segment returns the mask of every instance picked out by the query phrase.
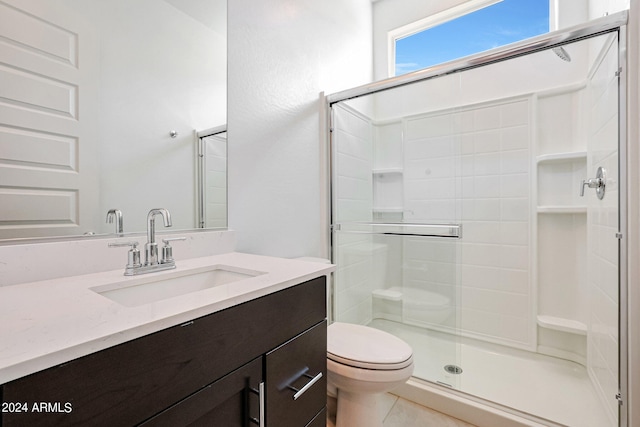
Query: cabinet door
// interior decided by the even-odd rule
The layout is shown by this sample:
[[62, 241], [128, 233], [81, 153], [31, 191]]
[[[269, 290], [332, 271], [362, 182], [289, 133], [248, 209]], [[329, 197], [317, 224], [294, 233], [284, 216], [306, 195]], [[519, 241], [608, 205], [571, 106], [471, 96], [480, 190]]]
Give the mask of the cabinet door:
[[309, 422], [306, 427], [326, 427], [327, 425], [327, 419], [326, 408], [325, 408], [319, 412], [314, 419]]
[[259, 419], [260, 406], [258, 393], [251, 390], [258, 390], [262, 377], [262, 358], [258, 358], [236, 370], [145, 422], [140, 426], [149, 427], [158, 426], [187, 427], [205, 426], [212, 427], [243, 427], [249, 425], [250, 418]]
[[305, 427], [326, 405], [326, 356], [327, 328], [326, 321], [322, 321], [312, 328], [270, 352], [266, 356], [265, 380], [266, 384], [266, 412], [267, 426], [288, 427]]

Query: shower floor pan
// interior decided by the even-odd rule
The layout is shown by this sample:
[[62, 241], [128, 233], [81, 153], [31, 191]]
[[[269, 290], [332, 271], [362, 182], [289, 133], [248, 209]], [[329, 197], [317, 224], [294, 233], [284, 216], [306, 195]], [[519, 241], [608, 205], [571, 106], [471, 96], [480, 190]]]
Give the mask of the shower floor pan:
[[[375, 319], [368, 325], [389, 332], [405, 340], [414, 350], [415, 371], [414, 377], [452, 387], [460, 391], [530, 414], [569, 426], [592, 427], [605, 427], [617, 425], [607, 414], [605, 407], [597, 395], [588, 376], [586, 368], [574, 362], [465, 338], [456, 338], [448, 334], [386, 320]], [[462, 373], [454, 373], [444, 368], [451, 365], [462, 368]]]

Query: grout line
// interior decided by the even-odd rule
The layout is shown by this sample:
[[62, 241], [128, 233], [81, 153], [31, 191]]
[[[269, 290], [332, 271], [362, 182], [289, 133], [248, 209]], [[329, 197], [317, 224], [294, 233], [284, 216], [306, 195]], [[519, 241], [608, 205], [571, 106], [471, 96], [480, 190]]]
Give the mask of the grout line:
[[384, 423], [397, 404], [400, 399], [398, 396], [387, 393], [388, 396], [393, 396], [394, 400], [393, 404], [392, 404], [387, 412], [382, 418], [383, 423]]

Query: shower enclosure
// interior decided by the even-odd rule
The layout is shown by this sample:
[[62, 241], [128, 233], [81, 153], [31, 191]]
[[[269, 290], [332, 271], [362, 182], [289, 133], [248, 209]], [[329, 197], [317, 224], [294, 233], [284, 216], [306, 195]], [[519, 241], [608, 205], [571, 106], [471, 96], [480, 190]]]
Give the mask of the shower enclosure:
[[625, 342], [625, 314], [619, 303], [625, 292], [617, 271], [625, 259], [623, 240], [625, 195], [624, 154], [624, 56], [626, 12], [430, 69], [329, 96], [332, 193], [332, 258], [337, 267], [332, 292], [332, 320], [369, 325], [392, 333], [408, 342], [414, 349], [416, 379], [440, 385], [550, 425], [591, 426], [595, 427], [625, 425], [624, 414], [619, 415], [619, 400], [624, 399], [624, 363], [618, 362]]
[[224, 228], [228, 226], [227, 192], [227, 125], [220, 126], [196, 132], [197, 144], [196, 156], [197, 194], [197, 220], [198, 228]]

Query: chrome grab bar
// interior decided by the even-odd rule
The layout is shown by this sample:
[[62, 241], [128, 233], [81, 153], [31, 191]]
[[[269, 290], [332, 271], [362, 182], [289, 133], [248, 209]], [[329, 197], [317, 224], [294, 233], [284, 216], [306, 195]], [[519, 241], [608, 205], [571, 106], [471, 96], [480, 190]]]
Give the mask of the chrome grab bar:
[[333, 231], [337, 231], [349, 233], [376, 234], [406, 236], [432, 237], [453, 238], [462, 238], [462, 224], [433, 224], [411, 223], [386, 223], [364, 222], [347, 222], [345, 223], [339, 223], [332, 226]]

